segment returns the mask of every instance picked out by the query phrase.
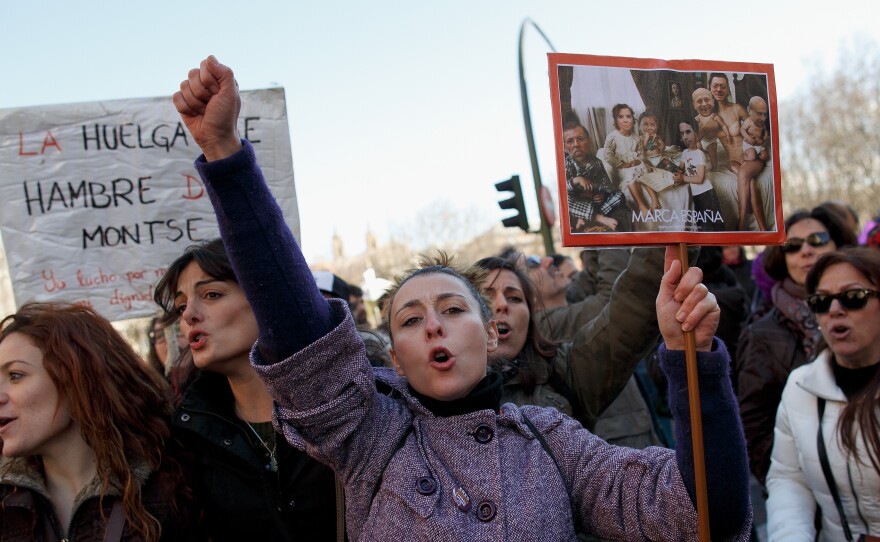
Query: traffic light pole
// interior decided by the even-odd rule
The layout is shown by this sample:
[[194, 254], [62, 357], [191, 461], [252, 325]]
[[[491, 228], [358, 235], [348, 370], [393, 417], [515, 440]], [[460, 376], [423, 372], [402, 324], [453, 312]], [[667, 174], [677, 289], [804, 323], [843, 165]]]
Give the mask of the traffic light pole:
[[[533, 175], [536, 196], [540, 209], [542, 198], [541, 190], [542, 184], [539, 170], [530, 114], [526, 84], [524, 76], [523, 49], [523, 40], [525, 28], [528, 23], [535, 28], [553, 52], [557, 52], [541, 29], [530, 19], [525, 19], [521, 26], [519, 34], [519, 76], [524, 123]], [[551, 230], [543, 211], [539, 212], [541, 224], [540, 231], [543, 238], [546, 254], [555, 254]]]

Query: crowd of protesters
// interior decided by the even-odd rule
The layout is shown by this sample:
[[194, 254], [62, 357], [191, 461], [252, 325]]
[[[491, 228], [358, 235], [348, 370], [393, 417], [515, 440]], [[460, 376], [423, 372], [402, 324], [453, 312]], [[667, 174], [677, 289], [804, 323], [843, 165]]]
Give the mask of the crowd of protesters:
[[[141, 360], [106, 320], [87, 308], [61, 304], [27, 303], [0, 325], [0, 540], [697, 540], [696, 480], [685, 369], [684, 332], [693, 331], [696, 341], [703, 428], [707, 501], [713, 540], [755, 540], [754, 518], [760, 517], [770, 540], [849, 540], [880, 535], [880, 333], [880, 256], [876, 223], [858, 248], [857, 216], [833, 201], [786, 217], [786, 244], [768, 248], [752, 262], [743, 247], [703, 248], [685, 273], [673, 249], [584, 250], [579, 265], [565, 255], [529, 256], [513, 250], [464, 263], [440, 252], [397, 278], [380, 301], [382, 324], [371, 329], [360, 289], [328, 271], [310, 271], [265, 182], [249, 143], [235, 134], [240, 101], [232, 70], [210, 57], [190, 72], [172, 101], [203, 153], [195, 162], [216, 212], [222, 238], [190, 247], [170, 264], [154, 290], [159, 315], [150, 322], [148, 360]], [[762, 490], [753, 503], [750, 480]]]

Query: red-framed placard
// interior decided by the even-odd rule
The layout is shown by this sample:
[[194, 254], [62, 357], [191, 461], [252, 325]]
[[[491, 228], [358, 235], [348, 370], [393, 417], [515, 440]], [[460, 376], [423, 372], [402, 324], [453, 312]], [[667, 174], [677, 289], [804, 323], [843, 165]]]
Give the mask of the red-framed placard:
[[696, 60], [666, 60], [553, 53], [549, 57], [553, 121], [556, 146], [562, 241], [565, 246], [689, 244], [702, 245], [776, 245], [784, 241], [777, 109], [773, 66], [769, 64]]

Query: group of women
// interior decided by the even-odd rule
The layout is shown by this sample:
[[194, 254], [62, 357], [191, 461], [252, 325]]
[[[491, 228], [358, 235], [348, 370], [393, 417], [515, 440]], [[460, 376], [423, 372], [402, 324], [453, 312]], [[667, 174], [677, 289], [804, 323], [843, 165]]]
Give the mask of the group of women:
[[807, 304], [807, 274], [821, 255], [855, 243], [855, 235], [825, 208], [818, 207], [810, 211], [800, 211], [789, 216], [785, 221], [786, 245], [769, 247], [763, 252], [762, 265], [769, 277], [775, 281], [769, 298], [770, 310], [742, 332], [737, 349], [736, 368], [738, 383], [737, 389], [743, 423], [749, 447], [751, 469], [762, 485], [769, 469], [776, 414], [783, 388], [792, 370], [811, 361], [826, 345], [817, 321]]
[[[662, 280], [649, 274], [660, 267], [658, 251], [640, 251], [644, 261], [626, 269], [601, 315], [587, 324], [571, 346], [557, 347], [536, 333], [527, 281], [514, 270], [489, 260], [466, 270], [440, 258], [397, 278], [383, 311], [389, 326], [393, 369], [371, 368], [346, 304], [323, 298], [257, 166], [251, 146], [235, 135], [240, 99], [232, 71], [209, 56], [182, 84], [173, 101], [203, 153], [196, 163], [217, 214], [222, 240], [191, 248], [171, 264], [155, 290], [166, 324], [178, 320], [200, 374], [172, 413], [171, 391], [158, 373], [145, 366], [108, 323], [90, 309], [70, 305], [28, 304], [4, 321], [0, 333], [0, 539], [5, 540], [420, 540], [573, 540], [584, 534], [619, 540], [696, 540], [696, 495], [684, 361], [684, 331], [693, 331], [698, 352], [712, 539], [746, 540], [751, 529], [746, 447], [729, 378], [726, 348], [714, 338], [719, 308], [694, 267], [683, 273], [674, 251], [667, 249]], [[676, 422], [678, 448], [636, 450], [606, 445], [567, 413], [591, 423], [626, 382], [633, 367], [625, 363], [658, 326], [665, 343], [659, 352], [670, 382], [670, 406]], [[861, 325], [878, 311], [877, 277], [848, 260], [840, 260], [809, 276], [809, 306], [827, 323], [833, 363], [858, 370], [877, 353], [860, 347]], [[859, 429], [870, 416], [877, 384], [845, 395], [854, 407], [841, 408], [839, 394], [830, 396], [824, 427], [832, 434], [837, 415], [847, 428], [840, 453], [863, 450]], [[869, 484], [870, 468], [855, 466], [835, 476]], [[635, 293], [647, 289], [656, 297], [655, 317]], [[875, 431], [868, 455], [876, 471], [878, 445]], [[802, 239], [812, 247], [821, 236]], [[862, 533], [855, 514], [849, 523]]]
[[[740, 409], [749, 450], [751, 471], [767, 491], [768, 533], [770, 540], [813, 540], [818, 535], [820, 540], [854, 540], [860, 535], [880, 535], [880, 425], [878, 414], [880, 347], [880, 320], [876, 316], [880, 310], [880, 252], [872, 248], [856, 248], [856, 234], [831, 208], [820, 206], [808, 211], [798, 211], [785, 219], [786, 243], [765, 249], [761, 261], [762, 270], [774, 281], [769, 297], [769, 310], [742, 332], [737, 350], [736, 371]], [[821, 513], [818, 528], [815, 520], [818, 509]]]
[[[158, 373], [145, 366], [106, 321], [87, 308], [29, 303], [5, 322], [0, 336], [1, 538], [93, 540], [356, 539], [499, 539], [574, 539], [576, 531], [614, 539], [678, 539], [695, 536], [694, 482], [689, 450], [611, 448], [557, 409], [501, 406], [502, 394], [558, 407], [587, 419], [601, 411], [626, 381], [630, 368], [603, 364], [625, 341], [607, 331], [634, 315], [622, 296], [571, 350], [534, 341], [530, 312], [502, 308], [528, 299], [515, 293], [528, 287], [498, 270], [463, 272], [440, 261], [398, 280], [386, 306], [396, 371], [370, 368], [346, 307], [322, 297], [255, 164], [252, 149], [234, 136], [239, 96], [231, 72], [211, 58], [192, 74], [174, 101], [204, 153], [196, 168], [208, 180], [224, 240], [189, 249], [171, 265], [156, 289], [156, 300], [166, 312], [165, 324], [178, 319], [199, 374], [172, 415], [170, 391]], [[717, 320], [714, 300], [700, 285], [697, 269], [684, 274], [669, 253], [657, 308], [670, 352], [664, 356], [678, 386], [683, 379], [682, 326], [694, 328], [705, 372], [703, 386], [712, 403], [732, 403], [731, 391], [718, 368], [726, 364], [724, 348], [711, 338]], [[734, 409], [720, 407], [710, 419], [728, 431], [706, 450], [716, 471], [742, 481], [746, 454]], [[719, 538], [736, 538], [747, 528], [749, 513], [746, 485], [733, 492], [714, 484], [709, 496], [713, 509], [735, 512], [712, 526]], [[682, 427], [687, 427], [687, 396], [677, 393], [674, 406]], [[484, 296], [494, 288], [505, 291], [492, 313]], [[341, 485], [344, 489], [347, 533], [339, 530]], [[636, 265], [629, 280], [643, 284], [647, 266]], [[556, 397], [573, 398], [570, 409], [553, 401]], [[246, 215], [227, 207], [240, 204], [252, 206]], [[505, 359], [511, 373], [490, 368]], [[273, 414], [283, 430], [283, 438], [270, 425]], [[71, 322], [65, 326], [55, 321], [66, 314]]]
[[[388, 291], [384, 312], [389, 324], [392, 360], [398, 374], [370, 367], [345, 304], [320, 297], [302, 256], [254, 161], [253, 148], [235, 136], [237, 93], [231, 71], [210, 57], [184, 84], [174, 101], [205, 154], [196, 165], [206, 184], [235, 273], [258, 321], [259, 336], [251, 361], [274, 395], [276, 420], [290, 442], [304, 442], [308, 453], [333, 467], [345, 487], [349, 538], [367, 540], [574, 539], [577, 530], [612, 539], [688, 539], [696, 536], [690, 445], [684, 444], [677, 452], [656, 448], [637, 450], [608, 446], [555, 408], [500, 406], [504, 376], [488, 369], [490, 355], [499, 349], [503, 331], [479, 291], [480, 277], [461, 272], [443, 261], [432, 262], [403, 277]], [[708, 495], [716, 539], [741, 538], [747, 532], [749, 514], [745, 452], [729, 381], [722, 368], [728, 362], [723, 347], [711, 337], [717, 322], [717, 304], [700, 284], [698, 269], [684, 273], [671, 250], [656, 305], [667, 346], [661, 353], [671, 373], [674, 407], [680, 427], [687, 427], [682, 328], [693, 329], [704, 370], [701, 381], [711, 426], [719, 431], [707, 440], [707, 471], [728, 481], [727, 487], [713, 483]]]

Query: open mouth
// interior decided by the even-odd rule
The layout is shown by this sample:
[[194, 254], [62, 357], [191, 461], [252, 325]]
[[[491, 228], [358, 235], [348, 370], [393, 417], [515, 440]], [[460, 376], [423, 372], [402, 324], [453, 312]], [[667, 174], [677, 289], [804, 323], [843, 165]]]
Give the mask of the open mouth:
[[190, 334], [189, 341], [190, 347], [194, 350], [201, 348], [205, 343], [206, 339], [206, 335], [200, 332], [195, 332]]
[[510, 328], [508, 324], [502, 322], [498, 322], [497, 325], [499, 340], [505, 340], [510, 333]]
[[829, 332], [832, 338], [840, 340], [846, 338], [850, 332], [850, 328], [848, 326], [840, 324], [831, 326]]
[[14, 421], [14, 418], [0, 418], [0, 430], [4, 429], [7, 425], [13, 421]]
[[444, 348], [440, 347], [433, 350], [430, 356], [430, 362], [431, 366], [437, 369], [445, 370], [451, 368], [454, 364], [454, 359], [450, 352]]

